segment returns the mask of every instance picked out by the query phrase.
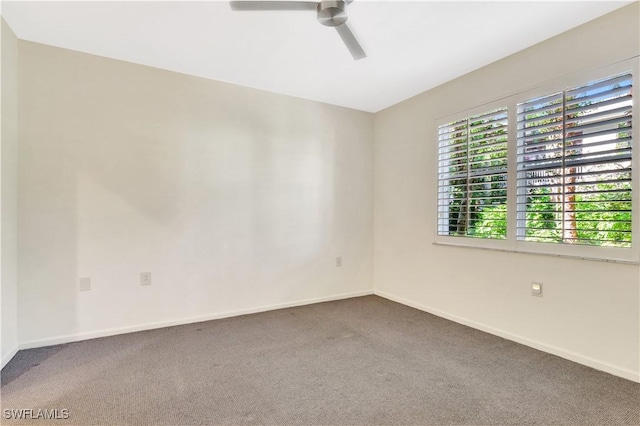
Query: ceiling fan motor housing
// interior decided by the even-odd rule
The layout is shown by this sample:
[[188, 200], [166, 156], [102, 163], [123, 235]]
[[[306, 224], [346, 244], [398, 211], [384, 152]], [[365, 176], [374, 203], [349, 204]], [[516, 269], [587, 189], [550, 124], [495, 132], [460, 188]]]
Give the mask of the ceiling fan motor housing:
[[317, 18], [320, 23], [326, 26], [332, 27], [336, 27], [345, 23], [348, 18], [346, 11], [346, 3], [342, 0], [322, 0], [317, 7]]

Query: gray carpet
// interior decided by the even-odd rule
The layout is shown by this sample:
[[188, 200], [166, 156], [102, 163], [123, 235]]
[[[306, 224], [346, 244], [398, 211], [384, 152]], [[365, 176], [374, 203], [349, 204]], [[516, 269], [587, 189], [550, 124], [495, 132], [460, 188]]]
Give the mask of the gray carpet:
[[25, 408], [69, 409], [69, 420], [2, 421], [6, 424], [205, 425], [211, 424], [330, 425], [418, 424], [423, 425], [506, 425], [511, 424], [640, 425], [640, 385], [374, 296], [370, 296], [155, 330], [19, 352], [2, 371], [2, 409], [6, 409]]

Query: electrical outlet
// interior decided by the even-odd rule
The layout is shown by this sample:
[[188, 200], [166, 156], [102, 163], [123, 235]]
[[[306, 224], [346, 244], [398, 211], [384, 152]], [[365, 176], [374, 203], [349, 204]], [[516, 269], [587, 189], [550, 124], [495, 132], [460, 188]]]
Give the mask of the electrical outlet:
[[336, 267], [341, 267], [342, 265], [342, 257], [336, 257]]
[[532, 282], [531, 288], [531, 292], [532, 296], [541, 297], [543, 296], [543, 283], [539, 282]]
[[140, 275], [140, 285], [144, 286], [145, 285], [151, 285], [151, 272], [142, 272]]
[[79, 291], [87, 291], [91, 290], [91, 281], [90, 277], [83, 277], [79, 279]]

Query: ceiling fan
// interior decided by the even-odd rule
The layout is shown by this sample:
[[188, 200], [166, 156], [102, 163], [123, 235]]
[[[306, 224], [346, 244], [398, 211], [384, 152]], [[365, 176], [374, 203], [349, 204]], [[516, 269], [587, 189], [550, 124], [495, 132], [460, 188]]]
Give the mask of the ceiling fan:
[[355, 0], [323, 0], [319, 2], [307, 1], [243, 1], [230, 1], [231, 9], [235, 11], [286, 11], [315, 10], [317, 13], [317, 20], [323, 25], [335, 28], [355, 60], [363, 59], [367, 56], [354, 34], [346, 22], [348, 18], [347, 11], [347, 6]]

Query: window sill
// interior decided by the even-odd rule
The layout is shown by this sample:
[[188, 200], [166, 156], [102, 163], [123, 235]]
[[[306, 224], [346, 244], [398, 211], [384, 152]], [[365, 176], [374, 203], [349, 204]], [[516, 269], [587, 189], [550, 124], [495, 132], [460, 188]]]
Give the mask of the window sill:
[[567, 259], [580, 260], [603, 262], [610, 263], [634, 265], [640, 265], [640, 261], [634, 260], [611, 259], [598, 257], [589, 257], [585, 256], [564, 254], [548, 253], [537, 251], [518, 250], [489, 247], [485, 247], [466, 244], [443, 242], [435, 241], [431, 244], [435, 246], [452, 247], [470, 249], [485, 250], [499, 252], [541, 256], [565, 258]]

